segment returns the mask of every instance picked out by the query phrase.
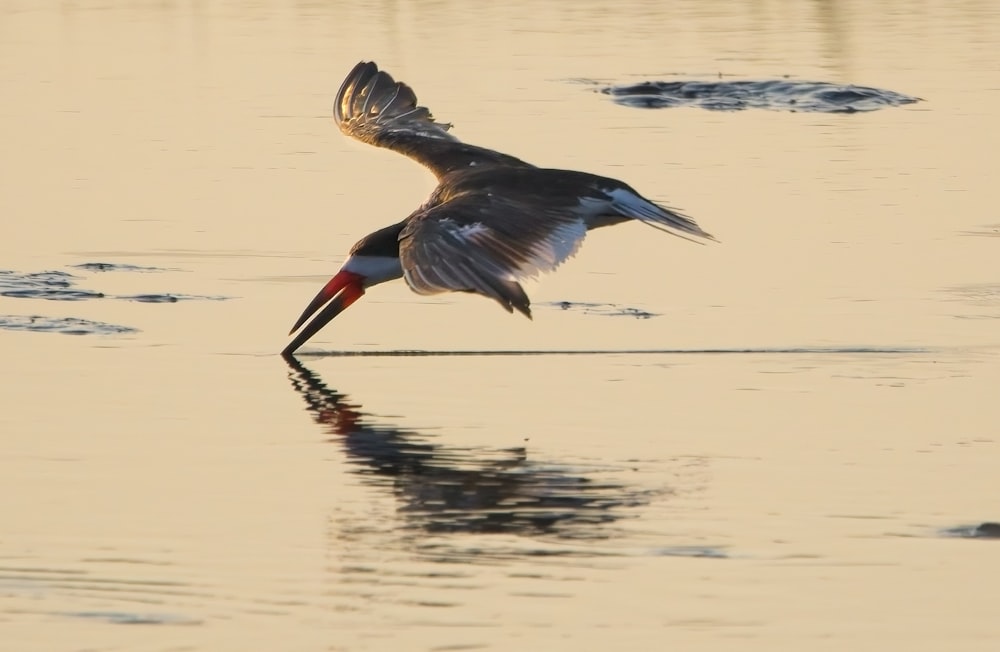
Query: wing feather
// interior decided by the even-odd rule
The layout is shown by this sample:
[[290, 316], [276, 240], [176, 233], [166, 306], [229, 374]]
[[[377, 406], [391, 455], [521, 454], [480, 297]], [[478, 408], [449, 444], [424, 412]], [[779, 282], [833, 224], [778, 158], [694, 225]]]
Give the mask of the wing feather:
[[524, 161], [492, 150], [463, 143], [449, 133], [450, 124], [437, 122], [427, 107], [418, 105], [416, 95], [406, 83], [396, 81], [387, 72], [379, 70], [375, 62], [359, 62], [346, 77], [337, 94], [334, 104], [334, 119], [343, 133], [362, 142], [396, 151], [408, 156], [429, 168], [439, 179], [452, 171], [472, 166], [487, 165], [515, 167], [534, 167]]
[[412, 217], [400, 235], [400, 257], [406, 282], [418, 294], [434, 294], [449, 291], [473, 292], [496, 300], [508, 311], [517, 310], [530, 317], [530, 302], [519, 281], [553, 269], [577, 252], [588, 230], [582, 219], [567, 212], [541, 211], [527, 216], [512, 203], [498, 198], [479, 195], [458, 198], [431, 208]]

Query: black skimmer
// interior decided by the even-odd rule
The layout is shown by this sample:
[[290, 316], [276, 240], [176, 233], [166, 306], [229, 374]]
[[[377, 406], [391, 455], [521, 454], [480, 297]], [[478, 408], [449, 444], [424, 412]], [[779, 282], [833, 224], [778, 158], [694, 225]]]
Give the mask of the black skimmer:
[[418, 105], [414, 91], [370, 62], [361, 62], [347, 75], [335, 98], [334, 119], [343, 133], [361, 141], [405, 154], [430, 169], [440, 182], [427, 200], [406, 219], [366, 236], [354, 245], [340, 271], [323, 287], [297, 320], [290, 334], [299, 329], [312, 314], [328, 303], [281, 353], [289, 355], [376, 284], [401, 278], [419, 295], [451, 291], [473, 292], [495, 300], [509, 312], [517, 311], [530, 318], [530, 300], [518, 281], [554, 269], [577, 251], [589, 229], [637, 220], [683, 238], [714, 239], [689, 217], [648, 200], [622, 181], [577, 171], [540, 168], [500, 152], [464, 143], [449, 133], [450, 124], [436, 122], [428, 108]]

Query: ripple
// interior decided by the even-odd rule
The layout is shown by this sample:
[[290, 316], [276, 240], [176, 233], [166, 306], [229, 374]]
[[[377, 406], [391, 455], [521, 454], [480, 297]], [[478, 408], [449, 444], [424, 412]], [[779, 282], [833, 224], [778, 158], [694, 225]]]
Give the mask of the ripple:
[[138, 329], [126, 326], [70, 317], [61, 317], [6, 315], [0, 315], [0, 330], [43, 332], [52, 332], [73, 335], [116, 335], [138, 333]]
[[865, 112], [914, 103], [921, 99], [892, 91], [862, 86], [780, 79], [776, 80], [703, 81], [648, 81], [632, 84], [606, 86], [599, 91], [612, 97], [613, 101], [624, 106], [643, 108], [666, 108], [686, 106], [715, 111], [733, 111], [753, 109], [800, 112], [843, 113]]
[[585, 314], [592, 314], [606, 316], [621, 316], [632, 317], [638, 319], [647, 319], [661, 315], [637, 308], [622, 306], [616, 304], [604, 303], [570, 302], [572, 301], [557, 301], [541, 304], [558, 308], [565, 311], [571, 310], [583, 312]]
[[73, 265], [72, 267], [92, 272], [112, 272], [116, 271], [133, 272], [150, 272], [179, 271], [179, 270], [167, 268], [161, 268], [120, 263], [92, 262]]
[[1000, 522], [993, 522], [988, 521], [973, 525], [963, 525], [945, 529], [940, 533], [944, 536], [962, 538], [987, 539], [1000, 539]]
[[[220, 296], [196, 295], [177, 293], [146, 293], [131, 295], [110, 295], [102, 292], [80, 289], [76, 285], [80, 277], [66, 272], [54, 271], [27, 273], [0, 270], [0, 295], [13, 298], [59, 300], [70, 301], [105, 298], [150, 303], [175, 303], [180, 301], [197, 300], [223, 301], [232, 297]], [[169, 271], [165, 269], [108, 263], [86, 263], [75, 267], [97, 272], [116, 271], [146, 272], [157, 271]]]
[[676, 557], [702, 558], [717, 559], [727, 559], [731, 556], [722, 549], [717, 547], [697, 546], [672, 546], [670, 547], [662, 547], [655, 550], [651, 553], [657, 556]]
[[59, 615], [113, 624], [167, 625], [198, 625], [203, 624], [201, 620], [169, 614], [158, 614], [110, 611], [88, 611], [84, 612], [65, 612]]
[[[19, 609], [60, 616], [115, 624], [201, 625], [200, 618], [173, 613], [144, 611], [152, 605], [162, 605], [172, 600], [203, 599], [212, 596], [201, 588], [185, 582], [152, 577], [140, 578], [120, 576], [106, 573], [107, 569], [37, 565], [23, 566], [0, 565], [0, 586], [6, 597], [25, 601]], [[68, 603], [83, 609], [61, 609], [58, 605]], [[102, 608], [105, 603], [112, 602], [119, 603], [112, 609]]]
[[992, 283], [978, 283], [944, 288], [943, 292], [950, 294], [950, 300], [977, 309], [979, 312], [971, 313], [967, 312], [953, 316], [964, 319], [1000, 319], [1000, 284]]
[[105, 298], [104, 293], [83, 290], [79, 290], [52, 288], [33, 288], [31, 289], [9, 290], [0, 292], [0, 296], [12, 298], [20, 298], [65, 301], [75, 301]]
[[986, 224], [973, 229], [962, 231], [961, 234], [967, 236], [992, 237], [1000, 237], [1000, 224]]
[[910, 355], [930, 352], [934, 349], [918, 347], [902, 347], [858, 346], [844, 347], [724, 348], [660, 349], [589, 349], [481, 350], [308, 350], [296, 352], [294, 356], [286, 355], [287, 361], [299, 357], [485, 357], [569, 356], [645, 355], [800, 355], [804, 354], [831, 355]]
[[146, 303], [175, 303], [181, 301], [198, 300], [221, 301], [227, 300], [231, 297], [219, 296], [172, 294], [145, 294], [121, 296], [113, 297], [118, 299]]
[[[0, 270], [0, 296], [12, 298], [58, 301], [80, 301], [96, 299], [112, 299], [145, 303], [172, 303], [195, 300], [222, 301], [231, 298], [223, 296], [192, 295], [179, 293], [146, 293], [130, 295], [113, 295], [77, 287], [81, 277], [64, 271], [50, 271], [23, 273], [7, 270]], [[71, 317], [60, 318], [37, 315], [27, 316], [0, 316], [0, 330], [16, 330], [42, 332], [55, 332], [78, 335], [89, 334], [101, 334], [105, 335], [135, 333], [137, 329], [125, 326]], [[113, 271], [146, 273], [172, 270], [124, 264], [96, 262], [75, 265], [74, 268], [99, 273]]]
[[11, 271], [0, 271], [0, 296], [15, 298], [73, 301], [105, 297], [103, 293], [77, 289], [73, 287], [78, 277], [66, 272], [56, 271], [48, 271], [22, 274]]

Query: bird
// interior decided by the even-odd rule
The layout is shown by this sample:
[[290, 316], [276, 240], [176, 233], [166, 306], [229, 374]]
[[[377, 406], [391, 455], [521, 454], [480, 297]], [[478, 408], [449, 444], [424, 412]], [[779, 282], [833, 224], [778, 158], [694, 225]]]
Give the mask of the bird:
[[343, 265], [304, 310], [288, 335], [296, 333], [315, 312], [320, 311], [281, 352], [287, 357], [375, 285], [401, 278], [418, 294], [429, 295], [452, 291], [475, 293], [494, 300], [507, 311], [531, 318], [530, 301], [519, 281], [550, 271], [575, 254], [589, 230], [634, 220], [695, 242], [716, 239], [687, 215], [647, 199], [623, 181], [579, 171], [537, 167], [511, 155], [463, 142], [450, 133], [451, 124], [436, 121], [428, 108], [420, 105], [412, 88], [370, 62], [361, 61], [348, 74], [335, 97], [332, 117], [343, 134], [365, 143], [404, 154], [429, 169], [439, 182], [426, 201], [403, 220], [367, 235], [354, 245]]

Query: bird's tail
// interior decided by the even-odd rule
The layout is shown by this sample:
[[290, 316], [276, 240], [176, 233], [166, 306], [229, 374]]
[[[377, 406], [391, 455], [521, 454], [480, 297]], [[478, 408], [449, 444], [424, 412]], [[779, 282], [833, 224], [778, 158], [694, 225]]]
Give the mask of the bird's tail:
[[660, 205], [646, 199], [630, 188], [619, 188], [610, 192], [612, 208], [620, 215], [640, 221], [672, 235], [696, 242], [695, 238], [716, 241], [714, 237], [699, 226], [692, 218], [677, 211]]

